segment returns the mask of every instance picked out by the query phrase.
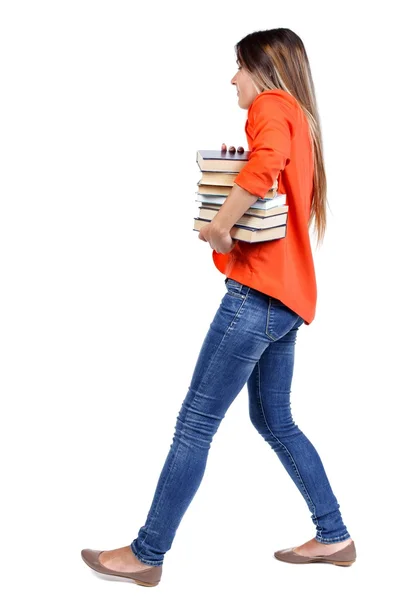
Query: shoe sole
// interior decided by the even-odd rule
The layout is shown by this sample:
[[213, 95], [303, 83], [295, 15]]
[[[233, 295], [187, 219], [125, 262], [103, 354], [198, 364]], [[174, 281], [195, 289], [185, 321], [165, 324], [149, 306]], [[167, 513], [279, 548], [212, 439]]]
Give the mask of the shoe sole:
[[356, 560], [346, 561], [341, 561], [329, 560], [321, 558], [314, 558], [306, 561], [298, 562], [287, 560], [280, 558], [277, 556], [274, 557], [281, 562], [285, 562], [291, 564], [302, 564], [319, 563], [323, 563], [334, 564], [334, 565], [347, 567], [352, 565], [355, 561]]

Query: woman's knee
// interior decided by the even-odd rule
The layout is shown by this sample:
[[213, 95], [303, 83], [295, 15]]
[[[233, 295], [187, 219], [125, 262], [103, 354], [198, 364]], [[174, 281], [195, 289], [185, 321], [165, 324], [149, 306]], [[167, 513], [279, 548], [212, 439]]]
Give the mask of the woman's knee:
[[282, 411], [282, 413], [277, 412], [266, 411], [261, 403], [256, 401], [249, 404], [249, 416], [252, 424], [266, 441], [272, 444], [276, 441], [282, 441], [301, 433], [300, 430], [294, 421], [290, 411]]

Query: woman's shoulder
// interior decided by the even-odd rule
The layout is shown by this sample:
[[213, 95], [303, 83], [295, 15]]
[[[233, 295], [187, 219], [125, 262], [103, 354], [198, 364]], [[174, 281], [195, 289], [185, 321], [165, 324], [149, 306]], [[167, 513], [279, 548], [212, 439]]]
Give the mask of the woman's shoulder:
[[249, 107], [247, 117], [249, 118], [255, 118], [255, 115], [263, 111], [279, 111], [277, 110], [287, 111], [291, 114], [295, 113], [300, 107], [296, 98], [292, 94], [281, 89], [277, 88], [275, 89], [265, 90], [256, 96]]

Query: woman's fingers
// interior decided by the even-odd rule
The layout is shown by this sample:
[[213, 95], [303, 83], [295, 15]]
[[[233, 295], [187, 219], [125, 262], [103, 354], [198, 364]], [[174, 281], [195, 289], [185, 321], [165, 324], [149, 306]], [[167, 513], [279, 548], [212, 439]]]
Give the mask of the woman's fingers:
[[[224, 152], [228, 151], [227, 150], [227, 146], [224, 142], [221, 147], [221, 151]], [[229, 152], [233, 153], [236, 152], [236, 148], [234, 146], [230, 146], [229, 148]], [[244, 149], [241, 145], [237, 148], [237, 152], [240, 153], [244, 153]]]

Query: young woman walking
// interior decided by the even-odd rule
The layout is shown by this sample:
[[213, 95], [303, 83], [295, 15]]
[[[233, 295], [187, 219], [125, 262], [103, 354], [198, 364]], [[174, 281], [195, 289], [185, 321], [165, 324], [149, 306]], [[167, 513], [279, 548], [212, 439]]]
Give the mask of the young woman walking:
[[[202, 480], [212, 439], [228, 409], [245, 384], [248, 390], [250, 419], [261, 436], [270, 444], [307, 503], [316, 532], [314, 538], [298, 546], [276, 551], [274, 555], [277, 559], [293, 563], [324, 562], [348, 566], [356, 560], [355, 545], [342, 519], [339, 504], [332, 490], [321, 460], [314, 446], [293, 421], [290, 404], [290, 393], [294, 363], [294, 348], [299, 327], [312, 322], [315, 315], [317, 288], [308, 228], [314, 220], [318, 242], [323, 239], [326, 223], [326, 179], [323, 159], [321, 131], [309, 61], [301, 38], [289, 29], [280, 28], [250, 33], [236, 45], [238, 70], [230, 82], [236, 86], [239, 106], [248, 110], [245, 130], [250, 153], [249, 160], [236, 177], [231, 192], [213, 220], [200, 231], [198, 238], [210, 244], [215, 265], [225, 276], [226, 291], [203, 342], [187, 393], [177, 417], [173, 442], [161, 472], [146, 521], [131, 544], [114, 550], [105, 551], [85, 549], [81, 552], [83, 560], [92, 568], [102, 573], [129, 578], [142, 585], [157, 585], [161, 578], [164, 556], [171, 546], [178, 527]], [[264, 197], [277, 179], [279, 193], [286, 194], [288, 207], [286, 238], [253, 244], [232, 240], [229, 230], [259, 197]]]

